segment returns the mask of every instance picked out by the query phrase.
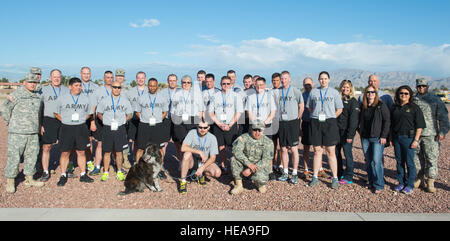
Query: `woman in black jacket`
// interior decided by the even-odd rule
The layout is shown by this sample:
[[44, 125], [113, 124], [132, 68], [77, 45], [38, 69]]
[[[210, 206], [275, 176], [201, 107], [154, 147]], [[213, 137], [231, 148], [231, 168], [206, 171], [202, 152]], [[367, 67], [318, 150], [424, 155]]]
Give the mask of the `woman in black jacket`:
[[387, 137], [388, 139], [390, 128], [390, 112], [386, 104], [380, 100], [375, 86], [371, 85], [365, 88], [362, 105], [360, 107], [360, 116], [359, 127], [363, 151], [366, 161], [366, 170], [368, 174], [369, 186], [373, 191], [375, 193], [380, 193], [384, 188], [384, 171], [382, 159]]
[[393, 141], [396, 161], [397, 161], [397, 179], [399, 183], [393, 190], [407, 194], [411, 194], [413, 191], [416, 174], [416, 170], [414, 160], [415, 150], [418, 146], [418, 142], [421, 135], [422, 129], [426, 127], [426, 125], [422, 111], [414, 102], [413, 93], [412, 89], [409, 86], [405, 85], [399, 87], [396, 92], [391, 112], [392, 132]]
[[[344, 107], [341, 115], [337, 119], [339, 129], [340, 137], [340, 141], [336, 147], [336, 154], [338, 166], [338, 177], [340, 177], [339, 184], [351, 184], [353, 180], [353, 156], [352, 151], [353, 141], [356, 131], [358, 125], [359, 107], [358, 101], [354, 97], [354, 88], [350, 80], [343, 80], [340, 84], [339, 91], [341, 95]], [[345, 162], [343, 161], [341, 153], [342, 148], [343, 149], [345, 158]], [[344, 163], [345, 165], [345, 172], [344, 169]]]

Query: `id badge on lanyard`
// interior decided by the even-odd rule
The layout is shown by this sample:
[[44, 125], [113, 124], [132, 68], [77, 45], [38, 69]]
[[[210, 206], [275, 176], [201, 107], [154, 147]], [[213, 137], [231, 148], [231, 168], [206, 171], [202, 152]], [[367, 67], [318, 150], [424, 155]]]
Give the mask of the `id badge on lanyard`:
[[75, 100], [72, 94], [71, 94], [73, 101], [75, 104], [75, 113], [72, 114], [71, 119], [72, 122], [79, 122], [80, 118], [79, 115], [80, 114], [76, 112], [76, 108], [79, 98], [80, 95], [78, 95], [76, 101]]
[[325, 122], [326, 120], [326, 115], [324, 111], [323, 112], [324, 106], [324, 99], [326, 99], [326, 95], [328, 90], [328, 87], [327, 90], [325, 92], [324, 96], [322, 96], [322, 92], [320, 88], [320, 94], [322, 106], [321, 105], [322, 110], [320, 111], [318, 115], [319, 119], [319, 122]]
[[156, 118], [152, 116], [149, 118], [149, 125], [151, 126], [155, 126], [156, 124]]
[[73, 113], [71, 118], [72, 122], [79, 122], [79, 114], [77, 113]]
[[118, 130], [118, 123], [114, 118], [111, 122], [111, 130], [114, 131]]

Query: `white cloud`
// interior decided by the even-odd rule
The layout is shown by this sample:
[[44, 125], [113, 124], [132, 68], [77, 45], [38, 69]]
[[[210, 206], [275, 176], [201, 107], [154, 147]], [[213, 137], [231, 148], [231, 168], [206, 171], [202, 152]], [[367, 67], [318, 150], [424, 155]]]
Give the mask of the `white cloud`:
[[213, 43], [220, 43], [221, 41], [217, 39], [216, 39], [214, 35], [208, 35], [198, 34], [197, 37]]
[[303, 71], [310, 71], [320, 69], [354, 68], [378, 71], [425, 71], [441, 76], [450, 75], [450, 43], [439, 46], [427, 46], [422, 44], [392, 45], [371, 41], [367, 43], [363, 42], [352, 42], [337, 44], [329, 44], [323, 41], [315, 41], [301, 37], [291, 41], [284, 41], [271, 37], [266, 39], [256, 40], [245, 40], [236, 45], [224, 44], [211, 46], [199, 45], [190, 46], [190, 50], [178, 54], [178, 56], [190, 58], [194, 57], [206, 64], [211, 62], [215, 65], [238, 66], [242, 68], [255, 70], [267, 68], [276, 69], [296, 68]]
[[140, 23], [130, 23], [130, 26], [134, 28], [141, 28], [150, 27], [159, 26], [160, 24], [159, 20], [155, 19], [143, 19], [145, 20], [138, 22]]

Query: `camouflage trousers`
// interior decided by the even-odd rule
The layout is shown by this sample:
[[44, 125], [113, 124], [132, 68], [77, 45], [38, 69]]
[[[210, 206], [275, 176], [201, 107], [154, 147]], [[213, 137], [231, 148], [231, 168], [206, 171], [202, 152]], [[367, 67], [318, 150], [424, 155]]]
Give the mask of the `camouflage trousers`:
[[432, 179], [436, 179], [438, 172], [439, 143], [439, 142], [435, 141], [435, 136], [422, 136], [419, 140], [419, 144], [415, 152], [414, 162], [415, 162], [417, 177], [422, 177], [424, 176]]
[[[253, 163], [258, 166], [258, 171], [250, 176], [250, 179], [253, 180], [258, 187], [264, 185], [266, 185], [269, 179], [269, 174], [271, 173], [272, 169], [271, 165], [271, 161], [270, 160], [265, 162], [261, 161], [255, 162]], [[243, 178], [242, 173], [246, 168], [248, 168], [249, 167], [243, 165], [243, 163], [239, 161], [233, 156], [231, 159], [231, 168], [232, 174], [235, 180], [237, 179], [239, 180]]]
[[36, 171], [35, 167], [40, 148], [38, 134], [17, 134], [9, 133], [8, 136], [7, 147], [8, 145], [7, 162], [5, 172], [5, 177], [9, 179], [13, 179], [18, 175], [19, 171], [19, 166], [22, 155], [24, 159], [24, 173], [26, 176], [30, 176], [34, 175]]

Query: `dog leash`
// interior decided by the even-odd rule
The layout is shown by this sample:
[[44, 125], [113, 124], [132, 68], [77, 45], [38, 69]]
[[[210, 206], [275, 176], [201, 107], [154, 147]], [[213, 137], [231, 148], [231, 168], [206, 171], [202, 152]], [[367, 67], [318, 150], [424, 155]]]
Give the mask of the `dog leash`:
[[[191, 179], [191, 180], [196, 178], [196, 177], [195, 173], [198, 167], [198, 163], [199, 162], [195, 162], [194, 165], [194, 167], [197, 167], [190, 173], [192, 174], [187, 175], [184, 179]], [[183, 178], [179, 177], [175, 177], [171, 175], [170, 174], [168, 170], [162, 165], [161, 168], [168, 176], [177, 181], [179, 181], [183, 179]], [[171, 156], [178, 161], [180, 160], [174, 155]], [[195, 178], [192, 178], [193, 177]]]

